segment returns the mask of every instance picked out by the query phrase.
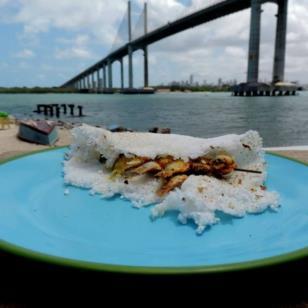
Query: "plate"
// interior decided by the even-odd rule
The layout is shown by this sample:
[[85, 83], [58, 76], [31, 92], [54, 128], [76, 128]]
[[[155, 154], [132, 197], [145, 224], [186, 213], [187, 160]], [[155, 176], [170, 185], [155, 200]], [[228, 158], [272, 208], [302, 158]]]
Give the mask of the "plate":
[[[269, 211], [255, 215], [248, 215], [243, 218], [235, 218], [227, 215], [223, 217], [221, 223], [209, 228], [200, 236], [196, 235], [193, 223], [183, 225], [177, 222], [176, 215], [171, 213], [160, 219], [154, 221], [150, 220], [150, 208], [134, 209], [129, 201], [116, 197], [106, 200], [97, 195], [91, 196], [88, 190], [72, 187], [66, 187], [63, 182], [62, 161], [67, 148], [41, 152], [4, 162], [0, 166], [0, 185], [1, 189], [0, 206], [0, 248], [25, 256], [49, 262], [97, 270], [139, 273], [173, 273], [216, 272], [243, 269], [279, 263], [308, 255], [308, 192], [307, 188], [308, 178], [308, 170], [307, 165], [271, 154], [265, 154], [268, 165], [268, 178], [267, 185], [269, 189], [278, 191], [281, 196], [281, 206], [277, 212]], [[64, 194], [65, 189], [69, 189], [69, 195]]]

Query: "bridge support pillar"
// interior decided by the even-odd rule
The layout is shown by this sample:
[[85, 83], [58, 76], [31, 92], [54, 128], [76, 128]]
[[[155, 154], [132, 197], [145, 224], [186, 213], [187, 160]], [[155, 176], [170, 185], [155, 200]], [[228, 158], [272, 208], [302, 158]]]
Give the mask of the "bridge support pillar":
[[129, 88], [133, 88], [133, 52], [132, 47], [130, 44], [128, 47], [128, 68], [129, 74], [128, 78]]
[[112, 89], [113, 88], [112, 79], [112, 65], [111, 60], [108, 60], [108, 88]]
[[125, 88], [124, 87], [124, 71], [123, 62], [123, 58], [121, 58], [120, 61], [120, 71], [121, 85], [121, 89]]
[[144, 86], [145, 88], [149, 86], [148, 71], [148, 48], [146, 45], [143, 49], [144, 53]]
[[[143, 47], [144, 57], [144, 86], [145, 88], [149, 86], [148, 73], [148, 47], [147, 45]], [[144, 34], [146, 35], [148, 31], [148, 25], [147, 2], [145, 2], [144, 5]]]
[[91, 87], [90, 86], [90, 77], [88, 74], [86, 78], [87, 78], [87, 88], [89, 91]]
[[98, 68], [96, 74], [97, 72], [97, 79], [96, 92], [98, 93], [99, 92], [101, 87], [100, 82], [100, 71]]
[[103, 87], [105, 90], [107, 86], [106, 79], [106, 65], [104, 65], [103, 68]]
[[286, 48], [287, 23], [287, 18], [288, 0], [278, 0], [278, 4], [277, 23], [276, 28], [275, 51], [274, 56], [273, 78], [273, 82], [283, 81], [284, 79], [285, 60]]
[[258, 82], [259, 64], [260, 41], [261, 11], [261, 4], [260, 0], [251, 0], [251, 10], [250, 29], [249, 48], [248, 59], [248, 63], [247, 82]]
[[[129, 44], [128, 47], [128, 86], [129, 88], [133, 88], [133, 50], [131, 44]], [[132, 34], [131, 15], [131, 1], [129, 0], [128, 3], [128, 41], [131, 42], [132, 40]]]
[[91, 88], [93, 92], [95, 89], [95, 83], [94, 72], [92, 72], [91, 75]]

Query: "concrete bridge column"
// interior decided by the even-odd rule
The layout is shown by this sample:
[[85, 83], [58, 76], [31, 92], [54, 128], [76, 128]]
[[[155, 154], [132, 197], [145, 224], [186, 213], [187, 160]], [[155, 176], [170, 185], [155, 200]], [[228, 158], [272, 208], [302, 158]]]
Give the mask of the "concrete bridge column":
[[113, 85], [112, 80], [113, 82], [112, 73], [112, 64], [111, 60], [108, 60], [108, 88], [112, 89], [113, 87]]
[[128, 47], [128, 78], [129, 88], [133, 88], [133, 52], [132, 47], [130, 44]]
[[90, 77], [88, 74], [86, 78], [87, 78], [87, 88], [89, 91], [91, 87], [90, 84]]
[[[143, 50], [144, 54], [144, 87], [148, 87], [149, 86], [148, 73], [148, 46], [144, 46]], [[147, 34], [148, 30], [147, 23], [147, 2], [145, 2], [144, 5], [144, 34]]]
[[102, 70], [101, 85], [101, 89], [103, 90], [105, 88], [104, 83], [105, 78], [104, 75], [104, 67], [103, 65]]
[[146, 45], [143, 49], [144, 53], [144, 87], [148, 87], [149, 86], [148, 71], [148, 48]]
[[91, 89], [94, 90], [95, 90], [95, 83], [94, 72], [92, 72], [91, 75]]
[[103, 87], [105, 90], [107, 86], [106, 77], [106, 65], [104, 65], [103, 68]]
[[278, 0], [278, 5], [277, 22], [276, 29], [275, 50], [274, 57], [273, 78], [273, 82], [283, 81], [284, 79], [285, 60], [286, 48], [287, 23], [288, 0]]
[[251, 0], [251, 10], [250, 29], [249, 48], [248, 59], [248, 63], [247, 82], [258, 82], [259, 64], [260, 42], [260, 37], [261, 15], [261, 4], [260, 0]]
[[121, 89], [125, 88], [124, 87], [124, 71], [123, 62], [123, 58], [120, 59], [121, 73]]
[[[133, 49], [130, 43], [128, 46], [128, 86], [129, 88], [133, 88]], [[132, 40], [132, 36], [131, 17], [131, 1], [128, 1], [128, 41], [131, 42]]]
[[97, 80], [96, 91], [99, 92], [100, 90], [100, 69], [97, 69], [96, 74], [97, 72]]

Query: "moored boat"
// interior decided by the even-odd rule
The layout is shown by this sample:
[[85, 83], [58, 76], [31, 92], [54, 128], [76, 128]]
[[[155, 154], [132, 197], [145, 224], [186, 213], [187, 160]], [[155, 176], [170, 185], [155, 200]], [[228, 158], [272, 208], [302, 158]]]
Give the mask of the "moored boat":
[[46, 145], [53, 145], [58, 139], [58, 133], [55, 122], [42, 120], [35, 121], [31, 120], [27, 121], [21, 121], [20, 123], [18, 137], [23, 140], [30, 142], [35, 143]]

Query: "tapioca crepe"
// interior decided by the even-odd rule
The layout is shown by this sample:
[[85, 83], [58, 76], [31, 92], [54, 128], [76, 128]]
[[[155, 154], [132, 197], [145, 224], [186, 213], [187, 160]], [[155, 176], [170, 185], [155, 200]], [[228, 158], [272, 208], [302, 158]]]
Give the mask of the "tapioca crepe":
[[118, 194], [132, 202], [133, 206], [138, 207], [152, 205], [151, 212], [152, 218], [160, 217], [171, 211], [176, 211], [180, 222], [185, 223], [190, 219], [194, 221], [197, 233], [202, 233], [207, 226], [219, 223], [219, 212], [238, 217], [242, 217], [249, 213], [260, 213], [268, 208], [275, 209], [279, 206], [277, 193], [268, 191], [264, 184], [266, 179], [266, 165], [262, 148], [262, 140], [257, 131], [249, 131], [240, 135], [232, 134], [219, 137], [206, 139], [174, 134], [164, 134], [125, 132], [113, 132], [84, 124], [72, 130], [73, 140], [68, 158], [64, 163], [64, 178], [66, 183], [76, 186], [91, 189], [91, 193], [98, 193], [107, 199]]

